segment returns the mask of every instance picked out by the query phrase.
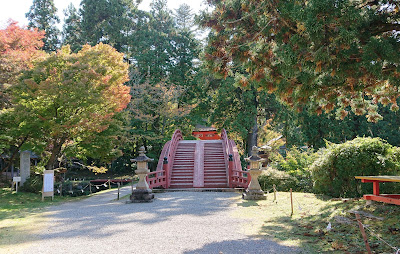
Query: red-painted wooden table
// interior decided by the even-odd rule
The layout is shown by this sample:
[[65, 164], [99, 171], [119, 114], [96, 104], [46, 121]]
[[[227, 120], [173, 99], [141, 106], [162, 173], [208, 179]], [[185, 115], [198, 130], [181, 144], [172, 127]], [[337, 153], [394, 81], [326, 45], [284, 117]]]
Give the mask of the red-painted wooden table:
[[399, 182], [400, 184], [400, 176], [355, 176], [356, 179], [360, 179], [364, 183], [372, 182], [373, 184], [373, 194], [364, 195], [363, 198], [366, 200], [371, 200], [383, 202], [393, 204], [400, 205], [400, 194], [380, 194], [379, 184], [382, 182]]

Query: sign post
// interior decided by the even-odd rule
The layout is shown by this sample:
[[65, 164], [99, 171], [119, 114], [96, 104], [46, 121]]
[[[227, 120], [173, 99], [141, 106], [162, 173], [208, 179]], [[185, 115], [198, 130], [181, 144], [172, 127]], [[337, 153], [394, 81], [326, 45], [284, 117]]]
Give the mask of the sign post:
[[13, 177], [13, 184], [15, 184], [16, 188], [16, 194], [18, 191], [18, 183], [21, 182], [21, 177]]
[[43, 176], [43, 180], [42, 197], [42, 201], [44, 201], [44, 197], [52, 197], [52, 201], [54, 198], [54, 170], [45, 170]]

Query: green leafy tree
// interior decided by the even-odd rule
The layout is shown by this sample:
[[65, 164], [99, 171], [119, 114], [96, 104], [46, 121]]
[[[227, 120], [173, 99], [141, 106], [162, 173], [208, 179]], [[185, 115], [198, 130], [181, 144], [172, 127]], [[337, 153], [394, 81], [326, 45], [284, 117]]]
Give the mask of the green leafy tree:
[[130, 135], [134, 142], [138, 143], [137, 148], [141, 142], [141, 144], [152, 145], [157, 152], [161, 152], [162, 147], [166, 141], [170, 139], [173, 133], [177, 127], [177, 123], [183, 118], [188, 115], [194, 106], [190, 105], [179, 104], [179, 99], [184, 90], [179, 86], [175, 85], [171, 85], [164, 83], [152, 84], [148, 82], [138, 82], [141, 78], [136, 78], [141, 75], [134, 69], [131, 74], [131, 96], [136, 99], [130, 103], [128, 110], [131, 115], [131, 124]]
[[184, 103], [197, 103], [198, 99], [198, 95], [196, 87], [200, 81], [201, 73], [199, 72], [200, 44], [199, 40], [195, 38], [195, 34], [196, 28], [194, 24], [194, 16], [189, 6], [185, 4], [176, 9], [173, 16], [175, 21], [175, 32], [172, 37], [172, 47], [170, 63], [172, 64], [169, 73], [169, 82], [184, 88], [185, 90], [180, 99]]
[[190, 6], [189, 5], [184, 3], [180, 5], [177, 9], [175, 9], [174, 15], [175, 23], [177, 28], [183, 30], [192, 30], [195, 26], [194, 19], [194, 15], [192, 10]]
[[91, 45], [94, 45], [101, 42], [109, 44], [121, 52], [127, 51], [126, 47], [127, 39], [133, 29], [134, 24], [134, 14], [136, 11], [136, 7], [132, 0], [82, 0], [80, 9], [81, 17], [81, 24], [82, 34], [85, 42]]
[[34, 0], [29, 12], [25, 14], [29, 21], [28, 28], [37, 28], [37, 29], [45, 32], [45, 36], [43, 40], [44, 44], [42, 49], [48, 52], [55, 51], [59, 46], [59, 39], [60, 31], [56, 26], [59, 22], [59, 18], [57, 15], [57, 9], [54, 4], [54, 0]]
[[146, 79], [151, 83], [158, 83], [167, 80], [168, 74], [171, 69], [173, 50], [173, 41], [172, 37], [175, 32], [173, 20], [170, 10], [167, 7], [165, 0], [154, 0], [151, 4], [151, 8], [150, 13], [142, 13], [141, 15], [147, 17], [146, 19], [142, 18], [142, 23], [138, 24], [140, 27], [132, 37], [132, 46], [134, 47], [132, 54], [139, 72], [146, 75]]
[[366, 114], [368, 121], [375, 122], [383, 118], [376, 109], [379, 102], [385, 105], [392, 103], [391, 110], [399, 109], [396, 100], [399, 95], [400, 51], [399, 32], [400, 13], [398, 3], [390, 0], [370, 1], [354, 1], [350, 0], [336, 1], [315, 0], [301, 1], [243, 1], [239, 0], [225, 1], [211, 1], [215, 8], [212, 13], [203, 15], [203, 25], [212, 29], [206, 56], [211, 69], [227, 77], [232, 69], [231, 61], [241, 63], [248, 74], [246, 78], [258, 81], [266, 91], [274, 91], [284, 101], [295, 108], [311, 102], [316, 113], [329, 112], [336, 107], [338, 116], [343, 119], [351, 109], [357, 116]]
[[237, 83], [240, 83], [240, 79], [235, 81], [235, 79], [230, 77], [225, 80], [215, 79], [208, 94], [212, 97], [210, 106], [212, 109], [210, 116], [210, 122], [221, 128], [225, 128], [231, 132], [236, 134], [237, 139], [245, 151], [250, 155], [252, 146], [258, 146], [258, 137], [259, 129], [266, 124], [268, 119], [272, 118], [276, 111], [277, 107], [277, 102], [273, 96], [264, 91], [257, 91], [257, 85], [255, 82], [246, 84], [246, 87], [242, 87]]
[[128, 65], [123, 62], [123, 56], [110, 46], [103, 44], [99, 44], [93, 47], [86, 45], [77, 53], [71, 53], [69, 46], [64, 47], [58, 52], [37, 63], [34, 68], [23, 75], [20, 84], [13, 89], [13, 101], [15, 108], [10, 113], [14, 118], [14, 123], [22, 136], [32, 136], [36, 137], [25, 146], [37, 152], [43, 152], [44, 158], [48, 159], [46, 165], [47, 170], [53, 168], [58, 157], [65, 151], [74, 151], [73, 147], [78, 147], [76, 156], [84, 156], [88, 154], [92, 156], [100, 157], [113, 151], [104, 151], [104, 148], [115, 147], [107, 143], [117, 141], [117, 134], [111, 131], [110, 126], [115, 126], [116, 116], [126, 107], [130, 100], [129, 87], [124, 85], [128, 77]]
[[80, 15], [78, 11], [72, 3], [71, 3], [64, 12], [66, 18], [65, 18], [63, 27], [62, 38], [62, 44], [65, 45], [70, 45], [72, 52], [76, 52], [81, 48], [84, 43], [83, 44], [81, 25], [81, 19]]

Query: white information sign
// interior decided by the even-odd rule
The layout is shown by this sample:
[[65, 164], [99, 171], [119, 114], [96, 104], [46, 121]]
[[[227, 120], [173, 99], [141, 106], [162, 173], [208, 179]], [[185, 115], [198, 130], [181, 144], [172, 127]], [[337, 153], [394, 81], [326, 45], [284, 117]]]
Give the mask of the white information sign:
[[18, 191], [18, 183], [21, 182], [21, 177], [13, 177], [13, 187], [15, 183], [16, 191], [17, 193]]
[[54, 191], [54, 172], [46, 173], [44, 175], [43, 188], [43, 192], [50, 192]]
[[43, 200], [44, 200], [44, 196], [45, 197], [51, 196], [53, 200], [54, 194], [54, 170], [46, 170], [44, 171], [43, 180], [42, 199]]

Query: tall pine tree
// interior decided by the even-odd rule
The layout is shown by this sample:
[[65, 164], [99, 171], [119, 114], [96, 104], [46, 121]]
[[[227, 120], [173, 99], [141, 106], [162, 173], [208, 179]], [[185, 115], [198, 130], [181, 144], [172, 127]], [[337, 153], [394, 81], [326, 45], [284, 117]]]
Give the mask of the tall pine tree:
[[76, 52], [82, 47], [83, 43], [81, 26], [80, 21], [81, 23], [81, 18], [79, 12], [72, 3], [64, 10], [65, 18], [63, 27], [62, 38], [62, 44], [65, 45], [69, 44], [72, 51]]
[[205, 26], [213, 29], [206, 56], [213, 71], [218, 72], [225, 76], [229, 75], [232, 61], [241, 62], [250, 79], [259, 81], [265, 90], [273, 91], [290, 106], [300, 107], [313, 101], [313, 110], [318, 113], [329, 112], [335, 108], [342, 119], [351, 111], [358, 115], [366, 115], [368, 121], [375, 122], [382, 118], [377, 109], [378, 102], [384, 105], [392, 104], [391, 110], [399, 110], [396, 100], [400, 95], [400, 42], [399, 38], [400, 24], [400, 14], [398, 1], [387, 0], [377, 1], [355, 1], [351, 0], [331, 1], [321, 0], [279, 1], [243, 1], [239, 0], [225, 1], [211, 0], [210, 3], [216, 6], [211, 14], [204, 14], [203, 19]]
[[127, 39], [131, 33], [134, 22], [133, 18], [136, 11], [136, 7], [132, 0], [82, 0], [80, 11], [82, 19], [81, 20], [81, 26], [82, 32], [85, 42], [91, 45], [94, 45], [101, 42], [109, 44], [121, 52], [127, 51], [126, 45]]
[[59, 18], [57, 15], [57, 9], [54, 4], [54, 0], [34, 0], [29, 12], [25, 14], [29, 21], [28, 28], [36, 28], [40, 30], [45, 31], [45, 36], [43, 40], [44, 44], [43, 49], [48, 52], [55, 51], [59, 46], [59, 38], [60, 32], [56, 25], [60, 22]]

